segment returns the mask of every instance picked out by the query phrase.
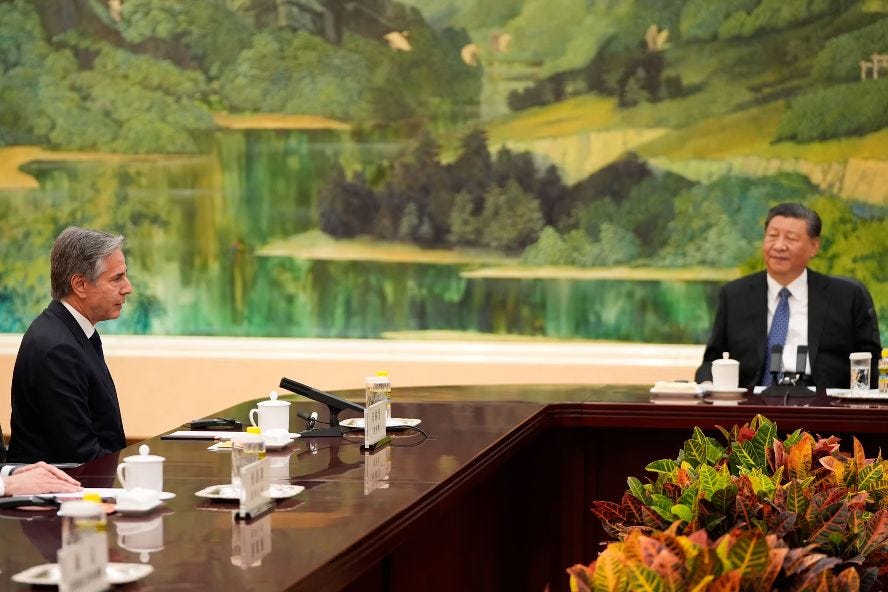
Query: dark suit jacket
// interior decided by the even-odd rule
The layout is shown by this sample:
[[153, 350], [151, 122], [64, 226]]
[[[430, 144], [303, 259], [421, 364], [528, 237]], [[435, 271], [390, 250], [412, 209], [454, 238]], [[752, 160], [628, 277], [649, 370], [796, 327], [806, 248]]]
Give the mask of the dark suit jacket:
[[121, 449], [126, 445], [117, 396], [113, 381], [105, 363], [74, 318], [60, 302], [54, 300], [32, 323], [23, 338], [15, 363], [12, 380], [12, 398], [11, 435], [8, 457], [9, 462], [85, 462]]
[[[820, 387], [849, 387], [850, 377], [849, 354], [853, 352], [871, 352], [873, 357], [871, 375], [872, 388], [877, 385], [877, 365], [881, 350], [877, 318], [871, 296], [861, 284], [853, 280], [829, 276], [808, 270], [808, 348], [813, 382]], [[762, 271], [725, 284], [719, 292], [717, 309], [711, 335], [704, 353], [703, 363], [696, 372], [696, 381], [711, 380], [711, 362], [727, 352], [740, 363], [740, 386], [749, 387], [760, 384], [767, 344], [767, 287], [766, 272]]]

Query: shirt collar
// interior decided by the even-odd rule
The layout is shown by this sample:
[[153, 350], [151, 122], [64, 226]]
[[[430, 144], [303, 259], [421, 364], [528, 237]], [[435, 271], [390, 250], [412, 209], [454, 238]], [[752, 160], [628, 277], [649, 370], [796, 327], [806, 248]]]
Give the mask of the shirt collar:
[[[807, 292], [807, 267], [798, 277], [789, 284], [785, 286], [793, 296], [798, 297], [803, 291]], [[784, 286], [768, 274], [766, 274], [769, 294], [776, 297]]]
[[94, 325], [84, 316], [66, 301], [61, 299], [61, 303], [72, 315], [86, 335], [87, 339], [91, 338], [96, 329]]

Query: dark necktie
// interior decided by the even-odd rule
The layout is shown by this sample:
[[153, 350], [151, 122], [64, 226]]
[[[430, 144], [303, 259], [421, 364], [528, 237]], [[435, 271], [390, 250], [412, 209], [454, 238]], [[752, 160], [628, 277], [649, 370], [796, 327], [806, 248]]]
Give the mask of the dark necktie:
[[762, 384], [768, 386], [772, 384], [772, 377], [770, 371], [770, 364], [771, 352], [774, 345], [784, 345], [787, 337], [790, 312], [789, 308], [788, 299], [791, 295], [790, 291], [784, 287], [779, 291], [779, 301], [773, 318], [768, 336], [767, 347], [765, 354], [763, 379]]
[[101, 339], [98, 332], [94, 331], [93, 335], [89, 339], [100, 358], [100, 359], [104, 360], [102, 344]]

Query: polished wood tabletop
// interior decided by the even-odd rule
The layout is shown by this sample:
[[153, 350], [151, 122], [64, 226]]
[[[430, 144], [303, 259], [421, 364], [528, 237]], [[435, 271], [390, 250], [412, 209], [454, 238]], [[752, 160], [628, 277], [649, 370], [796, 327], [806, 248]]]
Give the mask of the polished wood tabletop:
[[[358, 433], [338, 438], [300, 438], [283, 450], [268, 452], [273, 480], [305, 486], [305, 492], [277, 503], [273, 511], [246, 523], [234, 520], [235, 504], [196, 498], [197, 490], [230, 481], [229, 453], [207, 451], [210, 441], [147, 439], [151, 452], [164, 457], [164, 489], [176, 495], [159, 510], [144, 517], [110, 516], [108, 530], [111, 561], [151, 563], [155, 571], [126, 590], [366, 590], [535, 589], [566, 590], [565, 567], [593, 559], [602, 535], [588, 511], [590, 500], [619, 497], [628, 475], [639, 473], [650, 459], [673, 456], [694, 425], [706, 428], [748, 421], [755, 413], [765, 413], [785, 432], [800, 427], [816, 432], [859, 435], [871, 445], [882, 445], [888, 418], [888, 405], [832, 399], [822, 392], [780, 400], [748, 394], [723, 401], [697, 397], [665, 404], [640, 386], [473, 386], [395, 389], [394, 416], [420, 418], [422, 431], [395, 432], [390, 446], [371, 455], [361, 451]], [[60, 522], [53, 511], [0, 510], [0, 590], [20, 588], [10, 580], [11, 575], [39, 563], [53, 562], [60, 543]], [[115, 472], [120, 458], [137, 453], [137, 445], [70, 471], [86, 487], [116, 487]], [[296, 411], [328, 413], [317, 404], [292, 394], [290, 425], [294, 432], [305, 428]], [[208, 415], [246, 421], [255, 401], [250, 401]], [[339, 395], [359, 402], [364, 393], [344, 391]], [[382, 467], [384, 478], [371, 478], [369, 467]]]

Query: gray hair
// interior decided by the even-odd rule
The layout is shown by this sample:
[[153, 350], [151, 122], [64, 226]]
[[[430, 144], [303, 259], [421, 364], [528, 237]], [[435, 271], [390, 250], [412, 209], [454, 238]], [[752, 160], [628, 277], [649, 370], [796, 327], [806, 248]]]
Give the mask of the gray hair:
[[105, 269], [105, 259], [116, 250], [121, 249], [125, 238], [121, 235], [115, 236], [104, 232], [70, 226], [59, 234], [53, 246], [50, 257], [51, 269], [51, 294], [53, 299], [59, 300], [71, 294], [72, 290], [70, 280], [73, 275], [80, 275], [93, 284]]
[[805, 221], [808, 235], [812, 238], [816, 238], [820, 236], [822, 229], [822, 223], [821, 219], [817, 213], [801, 204], [797, 203], [781, 203], [771, 208], [768, 213], [764, 226], [766, 231], [769, 224], [774, 217], [779, 216], [800, 219]]

